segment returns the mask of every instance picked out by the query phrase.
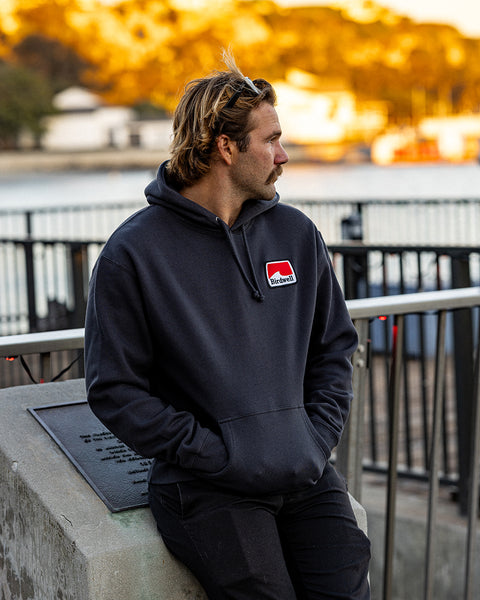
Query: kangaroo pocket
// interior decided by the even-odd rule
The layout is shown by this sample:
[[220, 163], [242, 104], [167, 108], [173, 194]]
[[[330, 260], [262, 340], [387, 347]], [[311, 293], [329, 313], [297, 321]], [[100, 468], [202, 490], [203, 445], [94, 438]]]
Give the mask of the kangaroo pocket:
[[278, 493], [313, 485], [321, 477], [326, 461], [318, 436], [303, 407], [304, 406], [254, 414], [223, 421], [219, 423], [228, 452], [229, 458], [227, 465], [220, 471], [209, 476], [218, 483], [249, 494]]

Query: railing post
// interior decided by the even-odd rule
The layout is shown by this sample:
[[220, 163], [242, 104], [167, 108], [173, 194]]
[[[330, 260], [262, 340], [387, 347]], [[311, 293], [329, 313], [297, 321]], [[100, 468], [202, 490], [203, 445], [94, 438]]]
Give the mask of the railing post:
[[50, 352], [40, 353], [40, 379], [41, 383], [50, 381], [52, 377], [52, 373], [51, 354]]
[[358, 347], [353, 357], [353, 400], [348, 420], [345, 427], [340, 444], [337, 449], [337, 467], [346, 479], [348, 483], [349, 490], [356, 500], [361, 502], [362, 490], [363, 431], [365, 403], [365, 387], [368, 364], [369, 342], [368, 338], [369, 332], [369, 319], [362, 319], [355, 322], [359, 338]]
[[24, 244], [25, 262], [26, 274], [27, 298], [29, 329], [30, 332], [36, 332], [38, 323], [36, 308], [36, 299], [35, 278], [33, 252], [33, 241], [25, 241]]
[[467, 535], [466, 559], [465, 580], [465, 591], [464, 596], [465, 600], [474, 600], [474, 591], [473, 587], [476, 570], [474, 565], [478, 563], [475, 551], [476, 547], [477, 527], [478, 522], [479, 506], [480, 464], [480, 315], [479, 317], [477, 345], [474, 376], [475, 380], [474, 387], [474, 406], [472, 422], [473, 422], [471, 459], [469, 474], [468, 522]]
[[400, 393], [404, 328], [405, 315], [396, 315], [393, 327], [392, 358], [389, 385], [389, 458], [387, 492], [387, 500], [384, 557], [383, 599], [388, 600], [392, 599], [393, 582], [394, 537], [395, 525], [397, 474], [399, 425]]
[[437, 345], [435, 365], [434, 401], [433, 412], [431, 443], [429, 455], [429, 496], [427, 530], [425, 570], [424, 593], [424, 599], [429, 600], [433, 599], [434, 571], [435, 527], [438, 500], [439, 480], [440, 444], [441, 421], [443, 404], [443, 394], [445, 374], [445, 346], [446, 324], [446, 311], [440, 311], [438, 316], [437, 339]]
[[[358, 251], [348, 252], [344, 254], [344, 291], [346, 299], [351, 299], [363, 297], [367, 295], [365, 289], [366, 287], [365, 282], [367, 274], [367, 256], [365, 251], [360, 250]], [[360, 249], [363, 244], [362, 203], [358, 203], [356, 212], [341, 220], [341, 226], [342, 240], [352, 242]]]
[[[459, 510], [462, 515], [466, 515], [468, 508], [468, 468], [470, 464], [472, 425], [473, 395], [473, 330], [471, 310], [467, 309], [460, 309], [453, 312], [455, 377], [457, 418], [458, 469], [459, 477], [458, 492]], [[464, 254], [452, 257], [451, 267], [452, 271], [452, 288], [466, 288], [471, 286], [468, 255]]]
[[27, 238], [31, 238], [32, 236], [33, 231], [32, 224], [32, 220], [33, 214], [31, 210], [29, 210], [24, 213], [25, 215], [25, 222], [26, 234]]
[[71, 327], [82, 327], [84, 323], [86, 304], [88, 281], [86, 275], [88, 267], [87, 244], [75, 243], [71, 245], [71, 261], [73, 285], [74, 305]]
[[351, 252], [348, 251], [344, 253], [343, 261], [344, 281], [344, 293], [346, 299], [353, 299], [366, 297], [367, 293], [367, 285], [366, 281], [367, 275], [367, 252], [361, 245], [357, 245]]

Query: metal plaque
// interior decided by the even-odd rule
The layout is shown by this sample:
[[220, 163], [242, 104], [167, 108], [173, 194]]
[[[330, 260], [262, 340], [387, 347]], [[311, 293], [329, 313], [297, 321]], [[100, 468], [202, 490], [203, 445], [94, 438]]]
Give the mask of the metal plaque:
[[107, 506], [111, 512], [113, 512], [148, 506], [147, 476], [152, 459], [146, 459], [137, 454], [112, 434], [96, 417], [85, 400], [69, 403], [28, 408], [28, 410], [50, 435]]

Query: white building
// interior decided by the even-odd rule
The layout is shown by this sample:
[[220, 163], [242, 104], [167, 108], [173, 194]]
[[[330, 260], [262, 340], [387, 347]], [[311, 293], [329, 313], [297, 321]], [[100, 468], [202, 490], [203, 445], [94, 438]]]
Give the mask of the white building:
[[58, 151], [87, 150], [111, 147], [122, 148], [129, 146], [130, 142], [129, 129], [129, 123], [134, 117], [134, 110], [124, 107], [106, 106], [98, 96], [85, 89], [77, 87], [71, 87], [57, 94], [54, 99], [54, 106], [60, 112], [45, 119], [46, 132], [42, 138], [42, 146], [45, 150]]
[[455, 161], [466, 159], [478, 158], [480, 134], [480, 114], [461, 114], [447, 117], [429, 117], [422, 120], [419, 125], [419, 134], [428, 139], [433, 139], [437, 140], [440, 154], [444, 159]]
[[379, 102], [359, 103], [353, 93], [342, 85], [326, 85], [316, 76], [297, 69], [292, 69], [287, 74], [286, 81], [278, 81], [273, 84], [277, 94], [278, 102], [277, 108], [285, 142], [304, 145], [321, 144], [337, 144], [354, 139], [370, 139], [386, 126], [388, 116], [386, 104]]
[[[167, 150], [171, 140], [172, 123], [171, 119], [145, 120], [138, 120], [134, 110], [127, 107], [105, 105], [99, 96], [82, 87], [71, 87], [54, 96], [53, 103], [58, 112], [44, 119], [45, 132], [41, 141], [43, 150], [63, 152], [100, 150], [109, 148], [124, 149], [132, 147], [163, 151]], [[28, 148], [34, 145], [31, 135], [25, 134], [20, 139], [20, 147]]]

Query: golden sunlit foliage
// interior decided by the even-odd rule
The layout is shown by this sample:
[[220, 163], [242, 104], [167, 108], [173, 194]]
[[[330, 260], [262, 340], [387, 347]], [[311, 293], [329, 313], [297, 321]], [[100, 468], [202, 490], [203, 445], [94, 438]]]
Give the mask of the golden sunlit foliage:
[[413, 99], [421, 89], [425, 112], [434, 112], [440, 105], [451, 111], [480, 111], [480, 40], [464, 39], [454, 28], [443, 25], [418, 25], [372, 3], [370, 18], [354, 20], [354, 15], [326, 7], [281, 8], [271, 0], [122, 0], [2, 0], [0, 11], [0, 59], [22, 63], [21, 54], [15, 51], [29, 37], [38, 36], [59, 42], [77, 56], [84, 67], [81, 78], [83, 84], [97, 90], [110, 102], [130, 104], [147, 101], [171, 110], [186, 81], [221, 67], [220, 59], [222, 47], [231, 47], [242, 70], [252, 78], [283, 79], [289, 68], [298, 67], [328, 81], [340, 79], [362, 99], [389, 100], [392, 115], [398, 119], [411, 114]]

